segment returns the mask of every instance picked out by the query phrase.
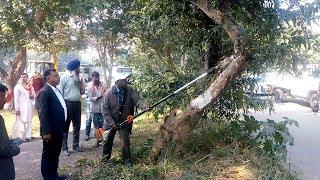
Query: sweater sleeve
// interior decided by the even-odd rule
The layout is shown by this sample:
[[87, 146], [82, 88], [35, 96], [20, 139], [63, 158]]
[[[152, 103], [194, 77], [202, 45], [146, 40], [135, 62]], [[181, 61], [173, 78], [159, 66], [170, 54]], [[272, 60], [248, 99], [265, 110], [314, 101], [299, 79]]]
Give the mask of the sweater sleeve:
[[38, 112], [40, 123], [40, 130], [41, 136], [51, 133], [51, 125], [49, 109], [49, 98], [48, 93], [44, 91], [40, 91], [38, 96], [36, 100], [36, 107]]
[[114, 124], [115, 124], [115, 122], [112, 117], [110, 112], [110, 108], [108, 100], [110, 92], [111, 91], [107, 91], [104, 95], [103, 100], [102, 98], [101, 110], [104, 122], [103, 125], [104, 129], [108, 129], [109, 128]]

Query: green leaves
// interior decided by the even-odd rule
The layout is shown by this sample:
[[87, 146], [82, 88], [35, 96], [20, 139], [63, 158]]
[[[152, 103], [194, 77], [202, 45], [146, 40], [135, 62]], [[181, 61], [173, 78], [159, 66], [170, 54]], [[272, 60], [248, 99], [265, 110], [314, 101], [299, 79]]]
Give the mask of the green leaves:
[[284, 159], [286, 158], [286, 152], [287, 154], [286, 147], [288, 145], [293, 146], [294, 144], [294, 139], [290, 133], [288, 127], [286, 126], [290, 125], [294, 125], [298, 128], [298, 124], [295, 120], [285, 117], [284, 116], [284, 121], [276, 122], [274, 120], [268, 119], [265, 123], [264, 121], [260, 122], [261, 126], [260, 130], [257, 134], [255, 138], [256, 141], [268, 155], [281, 158]]
[[45, 0], [33, 1], [20, 1], [15, 0], [11, 1], [0, 1], [0, 46], [13, 46], [11, 47], [20, 46], [24, 46], [28, 44], [33, 41], [37, 41], [41, 45], [45, 46], [45, 47], [53, 41], [56, 24], [57, 22], [68, 21], [70, 4], [73, 2], [71, 1], [61, 1], [59, 0], [54, 2]]

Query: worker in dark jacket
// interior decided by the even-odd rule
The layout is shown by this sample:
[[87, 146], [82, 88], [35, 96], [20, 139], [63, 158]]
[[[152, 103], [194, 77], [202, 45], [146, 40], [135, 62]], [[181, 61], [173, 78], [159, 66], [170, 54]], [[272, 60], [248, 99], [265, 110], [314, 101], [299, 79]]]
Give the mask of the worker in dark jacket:
[[[12, 157], [17, 155], [20, 153], [20, 149], [18, 145], [12, 141], [9, 140], [4, 121], [3, 117], [0, 114], [0, 180], [14, 180], [15, 178], [15, 174], [14, 165]], [[0, 109], [3, 109], [3, 107], [5, 103], [5, 96], [7, 89], [7, 87], [0, 83]]]
[[[106, 160], [110, 159], [114, 137], [117, 131], [117, 127], [121, 122], [125, 121], [128, 116], [133, 114], [132, 108], [136, 106], [141, 109], [147, 109], [149, 106], [140, 99], [136, 91], [132, 88], [128, 86], [128, 82], [126, 78], [120, 79], [116, 81], [115, 85], [108, 89], [103, 98], [101, 107], [101, 111], [104, 121], [104, 129], [111, 129], [112, 132], [108, 138], [107, 142], [104, 143], [103, 148], [103, 159]], [[130, 127], [126, 126], [118, 131], [119, 132], [121, 143], [122, 159], [126, 165], [131, 166], [132, 162], [130, 154]]]

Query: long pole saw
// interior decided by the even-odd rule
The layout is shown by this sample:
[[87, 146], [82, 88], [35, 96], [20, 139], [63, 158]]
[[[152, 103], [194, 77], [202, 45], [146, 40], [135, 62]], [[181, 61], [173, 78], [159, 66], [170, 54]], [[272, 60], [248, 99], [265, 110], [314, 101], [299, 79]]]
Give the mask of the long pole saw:
[[[128, 116], [126, 120], [118, 125], [117, 129], [121, 129], [125, 126], [129, 124], [132, 124], [134, 119], [149, 111], [150, 111], [157, 106], [170, 98], [178, 94], [187, 88], [191, 85], [200, 80], [211, 74], [215, 71], [216, 67], [213, 67], [210, 69], [190, 82], [186, 84], [172, 93], [168, 95], [159, 101], [148, 108], [133, 116], [132, 115]], [[103, 136], [104, 140], [108, 140], [106, 139], [108, 138], [110, 133], [114, 132], [116, 132], [111, 129], [105, 131]]]
[[206, 72], [196, 78], [190, 82], [186, 84], [172, 93], [168, 95], [156, 103], [152, 105], [147, 109], [146, 109], [135, 115], [128, 118], [127, 119], [127, 120], [123, 122], [118, 126], [125, 125], [127, 123], [132, 123], [133, 119], [134, 119], [149, 111], [150, 111], [157, 106], [170, 98], [178, 94], [187, 88], [191, 85], [203, 78], [204, 78], [210, 74], [212, 74], [216, 68], [214, 67], [213, 67]]

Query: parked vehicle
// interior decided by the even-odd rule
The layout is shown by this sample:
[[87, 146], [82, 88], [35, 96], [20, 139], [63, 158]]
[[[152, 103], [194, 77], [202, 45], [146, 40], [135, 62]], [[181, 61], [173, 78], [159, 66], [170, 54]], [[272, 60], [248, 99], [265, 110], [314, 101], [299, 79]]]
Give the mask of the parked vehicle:
[[274, 100], [277, 102], [291, 102], [310, 107], [313, 112], [318, 112], [319, 106], [319, 102], [317, 92], [319, 83], [319, 79], [312, 76], [308, 71], [303, 73], [297, 77], [293, 75], [287, 74], [280, 74], [275, 72], [267, 73], [264, 79], [264, 81], [268, 87], [268, 91], [274, 93]]
[[42, 73], [45, 69], [49, 68], [53, 68], [54, 65], [53, 62], [45, 60], [29, 60], [27, 64], [26, 71], [27, 75], [28, 73], [31, 78], [32, 74], [32, 73], [37, 72], [35, 71]]

